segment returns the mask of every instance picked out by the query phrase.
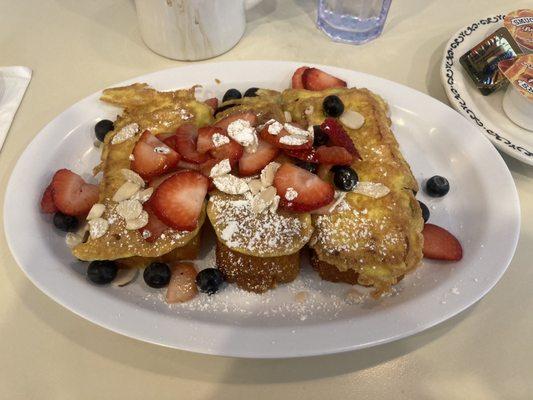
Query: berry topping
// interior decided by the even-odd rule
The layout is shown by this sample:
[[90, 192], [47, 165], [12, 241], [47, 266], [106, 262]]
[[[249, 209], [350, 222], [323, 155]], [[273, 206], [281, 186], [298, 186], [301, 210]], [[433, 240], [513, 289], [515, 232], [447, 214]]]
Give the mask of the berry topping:
[[275, 176], [273, 185], [277, 190], [277, 194], [281, 197], [280, 207], [297, 212], [305, 212], [317, 209], [331, 202], [334, 197], [334, 189], [332, 185], [324, 181], [317, 176], [306, 170], [289, 163], [284, 163], [278, 170]]
[[94, 130], [96, 137], [99, 141], [103, 142], [106, 136], [109, 132], [113, 131], [114, 127], [114, 123], [110, 120], [104, 119], [95, 124]]
[[101, 260], [90, 262], [87, 271], [87, 275], [89, 279], [94, 283], [99, 284], [106, 284], [112, 282], [115, 278], [117, 274], [118, 270], [117, 264], [113, 261]]
[[430, 213], [429, 209], [423, 202], [419, 201], [418, 202], [422, 211], [422, 216], [425, 224], [429, 219], [430, 217]]
[[303, 73], [310, 68], [305, 66], [297, 69], [294, 73], [292, 77], [292, 88], [295, 89], [304, 89], [303, 81], [302, 79]]
[[52, 184], [49, 184], [45, 190], [42, 197], [40, 205], [41, 211], [45, 213], [55, 213], [57, 210], [53, 200], [53, 195]]
[[193, 163], [200, 164], [206, 161], [208, 158], [207, 154], [202, 154], [197, 151], [197, 145], [198, 131], [197, 127], [191, 124], [184, 124], [177, 129], [174, 135], [165, 139], [164, 143], [179, 153], [184, 160]]
[[256, 97], [257, 95], [257, 91], [260, 89], [256, 87], [252, 87], [248, 89], [247, 89], [244, 94], [243, 97]]
[[53, 219], [54, 226], [58, 229], [62, 231], [69, 232], [74, 231], [78, 227], [79, 223], [78, 219], [74, 216], [64, 214], [60, 212], [55, 212]]
[[132, 153], [134, 158], [131, 164], [131, 169], [139, 174], [142, 178], [147, 179], [163, 174], [175, 167], [181, 156], [168, 145], [157, 138], [148, 131], [144, 131], [134, 148]]
[[227, 90], [223, 97], [222, 101], [225, 102], [231, 100], [241, 99], [242, 97], [241, 93], [239, 90], [233, 88], [231, 89]]
[[444, 177], [436, 175], [428, 179], [426, 183], [426, 191], [430, 196], [435, 197], [443, 197], [448, 193], [450, 188], [449, 181]]
[[215, 97], [211, 98], [210, 98], [204, 101], [205, 104], [212, 108], [213, 113], [217, 110], [218, 106], [218, 99]]
[[423, 251], [424, 257], [432, 259], [454, 261], [462, 260], [462, 246], [455, 236], [443, 228], [432, 224], [425, 224], [422, 232], [424, 238]]
[[56, 172], [51, 182], [53, 202], [58, 210], [64, 214], [76, 216], [86, 214], [98, 200], [99, 194], [99, 190], [97, 185], [89, 184], [84, 181], [80, 176], [67, 169], [61, 169]]
[[209, 184], [208, 179], [197, 171], [184, 171], [176, 174], [164, 181], [155, 191], [150, 200], [150, 203], [159, 219], [164, 223], [177, 230], [188, 231], [194, 230], [197, 226], [199, 217], [207, 191]]
[[171, 268], [172, 272], [171, 279], [167, 289], [166, 298], [166, 303], [178, 303], [185, 302], [192, 299], [197, 295], [198, 291], [196, 283], [196, 277], [197, 273], [193, 263], [181, 262]]
[[351, 165], [354, 159], [353, 155], [348, 152], [344, 147], [336, 146], [326, 147], [328, 146], [321, 146], [316, 149], [316, 153], [317, 159], [320, 164], [325, 164], [344, 165], [348, 166]]
[[[204, 127], [198, 129], [197, 147], [196, 148], [197, 152], [203, 154], [215, 148], [217, 143], [216, 139], [222, 137], [227, 138], [229, 143], [229, 138], [225, 135], [225, 131], [221, 128], [217, 127]], [[215, 140], [212, 140], [214, 136]], [[222, 141], [226, 141], [223, 138]]]
[[224, 281], [224, 277], [222, 273], [219, 269], [215, 268], [206, 268], [198, 273], [196, 277], [196, 283], [200, 291], [211, 295], [217, 292]]
[[343, 147], [347, 150], [357, 159], [361, 159], [361, 158], [351, 139], [342, 126], [338, 121], [333, 118], [326, 118], [322, 124], [321, 129], [324, 133], [328, 135], [330, 143], [335, 146], [339, 146]]
[[147, 285], [153, 288], [161, 288], [167, 286], [170, 280], [171, 276], [171, 271], [168, 265], [164, 263], [160, 262], [152, 262], [149, 266], [145, 268], [143, 275], [144, 280]]
[[253, 126], [257, 125], [258, 118], [253, 112], [248, 111], [244, 112], [241, 112], [229, 115], [229, 116], [217, 122], [216, 122], [214, 126], [227, 130], [229, 125], [233, 122], [240, 120], [248, 121], [252, 127]]
[[334, 95], [328, 95], [323, 101], [323, 107], [324, 113], [328, 116], [336, 118], [342, 115], [344, 111], [344, 104], [338, 96]]
[[317, 155], [315, 149], [299, 150], [291, 150], [285, 149], [284, 152], [289, 156], [297, 159], [303, 161], [310, 163], [318, 163]]
[[238, 160], [242, 157], [243, 153], [243, 148], [240, 144], [233, 140], [230, 140], [230, 142], [221, 146], [213, 148], [210, 152], [210, 155], [218, 161], [226, 159], [229, 159], [231, 165], [236, 164]]
[[154, 242], [160, 237], [162, 233], [169, 229], [169, 226], [162, 222], [156, 215], [152, 207], [149, 202], [144, 204], [144, 209], [148, 215], [148, 223], [143, 227], [139, 229], [143, 239], [150, 243]]
[[327, 73], [319, 69], [315, 68], [307, 68], [302, 75], [302, 80], [304, 88], [310, 90], [319, 91], [331, 88], [342, 87], [346, 87], [348, 83]]
[[351, 191], [356, 185], [358, 181], [358, 176], [356, 172], [352, 168], [345, 166], [337, 166], [333, 168], [334, 176], [333, 180], [335, 185], [339, 190], [346, 191]]
[[258, 173], [278, 155], [279, 150], [267, 142], [259, 140], [257, 149], [255, 153], [244, 152], [239, 161], [239, 174], [242, 176], [250, 176]]
[[323, 132], [320, 126], [321, 125], [315, 125], [314, 127], [313, 125], [314, 137], [314, 141], [313, 146], [317, 147], [328, 144], [329, 137], [327, 134]]

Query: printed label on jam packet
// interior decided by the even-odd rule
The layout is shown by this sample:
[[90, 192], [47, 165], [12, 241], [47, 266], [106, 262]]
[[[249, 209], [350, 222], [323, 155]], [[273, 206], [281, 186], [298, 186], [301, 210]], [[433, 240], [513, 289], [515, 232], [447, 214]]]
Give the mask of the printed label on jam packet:
[[522, 9], [509, 13], [504, 20], [504, 25], [525, 53], [533, 52], [533, 10], [527, 9]]
[[529, 100], [533, 100], [533, 54], [529, 54], [520, 56], [512, 60], [506, 60], [499, 63], [498, 66], [501, 72], [518, 91]]

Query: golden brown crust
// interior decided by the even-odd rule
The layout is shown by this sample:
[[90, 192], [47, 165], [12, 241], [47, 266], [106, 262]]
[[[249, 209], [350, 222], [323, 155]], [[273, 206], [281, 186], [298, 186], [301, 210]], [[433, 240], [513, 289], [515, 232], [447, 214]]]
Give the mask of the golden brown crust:
[[235, 283], [241, 288], [250, 292], [261, 293], [273, 288], [280, 283], [287, 283], [292, 281], [297, 277], [300, 267], [300, 259], [299, 252], [289, 255], [277, 257], [256, 257], [247, 255], [231, 250], [217, 239], [216, 256], [216, 261], [218, 267], [224, 275], [227, 281], [231, 283]]

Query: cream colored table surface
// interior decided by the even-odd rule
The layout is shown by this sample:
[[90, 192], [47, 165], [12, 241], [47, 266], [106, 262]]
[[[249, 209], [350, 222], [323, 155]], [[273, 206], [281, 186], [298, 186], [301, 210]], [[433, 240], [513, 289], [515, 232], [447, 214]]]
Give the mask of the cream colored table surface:
[[[370, 349], [344, 354], [292, 360], [245, 360], [198, 355], [142, 343], [105, 330], [78, 317], [55, 303], [34, 287], [18, 268], [9, 251], [3, 232], [0, 238], [0, 399], [98, 399], [102, 398], [153, 399], [346, 399], [533, 399], [533, 168], [505, 156], [518, 188], [522, 207], [522, 232], [516, 255], [503, 279], [483, 300], [460, 315], [428, 331], [400, 341]], [[142, 74], [182, 64], [156, 55], [146, 48], [140, 36], [132, 0], [0, 0], [0, 65], [25, 65], [33, 68], [34, 76], [0, 154], [1, 208], [9, 174], [24, 148], [45, 124], [74, 102], [106, 86]], [[360, 47], [332, 43], [313, 24], [315, 0], [266, 0], [249, 13], [249, 24], [244, 38], [233, 50], [215, 60], [266, 59], [324, 63], [371, 73], [412, 87], [447, 103], [439, 77], [439, 66], [445, 43], [456, 30], [476, 17], [532, 6], [531, 1], [491, 0], [394, 0], [382, 38]]]

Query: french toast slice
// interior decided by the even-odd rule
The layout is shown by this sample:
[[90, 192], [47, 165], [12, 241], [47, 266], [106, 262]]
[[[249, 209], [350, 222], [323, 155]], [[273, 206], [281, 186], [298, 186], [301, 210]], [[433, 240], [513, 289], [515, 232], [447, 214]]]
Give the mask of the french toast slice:
[[[104, 204], [105, 210], [102, 217], [110, 223], [104, 235], [97, 238], [90, 238], [72, 249], [73, 255], [81, 260], [87, 261], [100, 260], [123, 260], [132, 257], [141, 257], [131, 260], [132, 265], [142, 258], [158, 258], [186, 245], [193, 240], [198, 240], [198, 233], [205, 220], [205, 201], [195, 230], [189, 231], [177, 231], [169, 228], [156, 240], [152, 242], [145, 241], [138, 229], [126, 230], [126, 221], [116, 213], [117, 202], [112, 199], [116, 192], [127, 180], [121, 170], [130, 168], [132, 151], [142, 132], [148, 130], [155, 135], [174, 132], [176, 128], [185, 123], [191, 123], [201, 127], [213, 122], [211, 107], [196, 101], [193, 89], [181, 90], [170, 92], [159, 92], [145, 84], [134, 84], [129, 86], [104, 90], [100, 100], [124, 108], [122, 114], [118, 116], [114, 124], [114, 131], [107, 134], [103, 143], [101, 162], [94, 170], [94, 174], [102, 173], [99, 189], [99, 203]], [[112, 143], [114, 137], [126, 126], [133, 123], [139, 124], [136, 135], [119, 143]]]
[[415, 268], [422, 258], [422, 235], [423, 221], [420, 208], [414, 196], [418, 189], [417, 183], [400, 151], [398, 143], [390, 128], [391, 122], [386, 104], [383, 99], [366, 89], [349, 88], [337, 88], [321, 91], [287, 90], [282, 94], [284, 109], [290, 112], [294, 121], [317, 125], [322, 124], [325, 118], [322, 104], [325, 97], [334, 93], [340, 98], [346, 110], [356, 111], [364, 117], [364, 124], [358, 129], [344, 128], [361, 156], [353, 162], [352, 167], [358, 174], [360, 182], [370, 182], [384, 184], [390, 191], [385, 197], [375, 198], [352, 192], [347, 193], [344, 199], [344, 206], [329, 214], [313, 216], [314, 232], [309, 244], [314, 253], [313, 264], [323, 279], [372, 286], [376, 296], [387, 291], [407, 272]]

